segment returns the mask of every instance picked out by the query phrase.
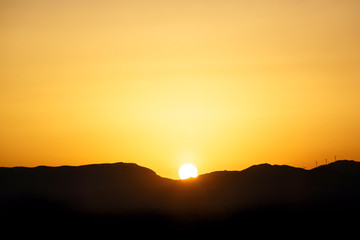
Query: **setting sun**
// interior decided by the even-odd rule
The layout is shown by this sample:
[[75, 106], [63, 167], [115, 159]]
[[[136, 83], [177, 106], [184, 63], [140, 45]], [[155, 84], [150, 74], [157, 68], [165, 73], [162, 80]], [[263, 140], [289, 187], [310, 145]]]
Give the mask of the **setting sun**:
[[179, 169], [179, 175], [180, 179], [196, 178], [198, 175], [198, 171], [196, 167], [192, 164], [186, 163], [187, 164], [183, 164]]

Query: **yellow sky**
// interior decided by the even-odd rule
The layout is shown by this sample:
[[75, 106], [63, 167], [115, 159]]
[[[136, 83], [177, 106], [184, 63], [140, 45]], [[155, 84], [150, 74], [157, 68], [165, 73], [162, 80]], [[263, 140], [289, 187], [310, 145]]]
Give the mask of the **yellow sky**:
[[360, 2], [356, 0], [307, 0], [301, 1], [279, 0], [275, 1], [259, 0], [178, 0], [86, 1], [20, 0], [0, 2], [0, 166], [75, 165], [117, 161], [133, 162], [151, 168], [161, 176], [177, 178], [177, 170], [182, 163], [191, 162], [197, 166], [200, 174], [217, 170], [240, 170], [251, 165], [265, 162], [311, 168], [325, 159], [332, 160], [335, 154], [340, 158], [360, 160]]

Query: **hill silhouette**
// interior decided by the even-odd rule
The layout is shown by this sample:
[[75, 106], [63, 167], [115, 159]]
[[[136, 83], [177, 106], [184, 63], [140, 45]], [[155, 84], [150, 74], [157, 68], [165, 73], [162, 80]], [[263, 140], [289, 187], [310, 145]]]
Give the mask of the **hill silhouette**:
[[33, 223], [49, 224], [49, 222], [56, 223], [82, 224], [88, 226], [120, 225], [127, 229], [136, 226], [151, 228], [159, 225], [175, 230], [186, 226], [190, 229], [201, 229], [210, 227], [223, 228], [254, 225], [273, 226], [277, 223], [288, 226], [293, 226], [299, 223], [317, 224], [331, 221], [337, 225], [347, 223], [344, 219], [355, 219], [360, 211], [360, 162], [343, 160], [309, 170], [287, 166], [263, 164], [253, 166], [241, 171], [221, 171], [200, 175], [196, 179], [174, 180], [161, 177], [151, 170], [131, 163], [97, 164], [74, 167], [70, 166], [52, 167], [41, 166], [33, 168], [18, 167], [10, 168], [0, 168], [0, 212], [3, 222], [29, 225]]

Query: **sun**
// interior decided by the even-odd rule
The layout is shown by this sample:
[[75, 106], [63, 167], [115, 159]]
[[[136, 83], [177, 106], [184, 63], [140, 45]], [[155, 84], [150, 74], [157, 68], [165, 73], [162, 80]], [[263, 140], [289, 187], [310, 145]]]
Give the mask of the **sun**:
[[198, 171], [196, 167], [192, 164], [188, 163], [185, 163], [180, 167], [178, 172], [179, 174], [180, 179], [196, 178], [198, 175]]

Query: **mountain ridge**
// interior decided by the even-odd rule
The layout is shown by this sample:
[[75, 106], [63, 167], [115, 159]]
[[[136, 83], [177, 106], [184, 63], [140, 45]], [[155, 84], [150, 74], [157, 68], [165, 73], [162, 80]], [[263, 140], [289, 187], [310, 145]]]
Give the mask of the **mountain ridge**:
[[3, 218], [27, 219], [35, 216], [39, 219], [50, 219], [54, 221], [77, 221], [78, 217], [89, 225], [89, 219], [96, 222], [105, 220], [111, 223], [119, 221], [126, 225], [130, 219], [137, 221], [142, 218], [146, 224], [170, 224], [179, 220], [189, 222], [214, 222], [222, 224], [227, 221], [245, 224], [251, 220], [268, 222], [273, 215], [294, 221], [311, 216], [315, 219], [342, 217], [360, 213], [360, 163], [355, 161], [340, 161], [308, 170], [284, 165], [261, 164], [252, 166], [241, 171], [218, 171], [201, 175], [194, 179], [182, 180], [175, 180], [161, 177], [152, 170], [132, 163], [94, 164], [79, 166], [67, 166], [51, 167], [41, 166], [30, 168], [19, 167], [9, 168], [0, 167], [0, 212]]
[[[153, 170], [149, 168], [130, 162], [114, 162], [112, 163], [96, 163], [80, 165], [65, 165], [53, 166], [41, 165], [30, 167], [22, 166], [4, 167], [0, 167], [0, 170], [5, 169], [51, 169], [74, 168], [89, 168], [95, 167], [118, 166], [131, 166], [146, 169], [152, 172], [162, 178], [166, 179], [177, 180], [181, 179], [174, 179], [160, 176]], [[354, 160], [337, 160], [337, 161], [315, 167], [316, 168], [308, 169], [287, 165], [283, 165], [264, 163], [256, 164], [242, 170], [219, 170], [199, 175], [199, 177], [210, 174], [224, 172], [226, 173], [233, 172], [239, 173], [240, 172], [249, 170], [259, 168], [283, 167], [291, 169], [300, 169], [306, 171], [312, 171], [318, 169], [327, 168], [330, 166], [342, 164], [344, 163], [356, 165], [358, 162]]]

